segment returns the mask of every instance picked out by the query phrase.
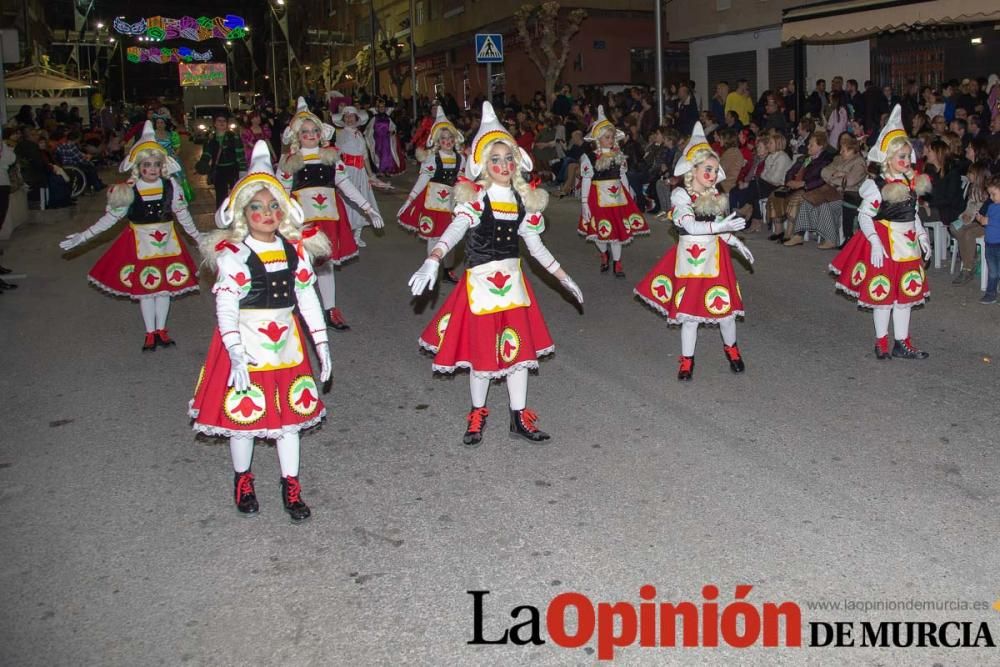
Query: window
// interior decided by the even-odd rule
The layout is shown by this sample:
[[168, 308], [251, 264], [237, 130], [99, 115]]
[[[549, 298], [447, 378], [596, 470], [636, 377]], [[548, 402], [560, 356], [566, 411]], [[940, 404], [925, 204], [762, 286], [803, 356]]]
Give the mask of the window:
[[421, 25], [425, 22], [424, 11], [424, 0], [420, 0], [415, 3], [415, 8], [414, 12], [415, 16], [415, 20], [417, 25]]

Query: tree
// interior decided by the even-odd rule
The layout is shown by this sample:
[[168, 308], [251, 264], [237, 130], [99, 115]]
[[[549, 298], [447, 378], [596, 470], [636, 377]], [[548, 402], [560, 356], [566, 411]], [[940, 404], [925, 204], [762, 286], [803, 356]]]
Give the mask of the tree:
[[408, 77], [410, 72], [409, 63], [403, 60], [402, 55], [405, 45], [397, 39], [386, 36], [380, 43], [380, 47], [386, 58], [388, 66], [387, 70], [396, 92], [396, 101], [402, 100], [402, 88]]
[[581, 22], [588, 17], [584, 9], [574, 9], [564, 16], [560, 17], [561, 6], [554, 0], [550, 0], [538, 5], [523, 5], [514, 15], [520, 43], [524, 46], [526, 53], [542, 75], [544, 81], [546, 100], [550, 103], [554, 99], [555, 89], [569, 54], [569, 44], [575, 34], [579, 31]]

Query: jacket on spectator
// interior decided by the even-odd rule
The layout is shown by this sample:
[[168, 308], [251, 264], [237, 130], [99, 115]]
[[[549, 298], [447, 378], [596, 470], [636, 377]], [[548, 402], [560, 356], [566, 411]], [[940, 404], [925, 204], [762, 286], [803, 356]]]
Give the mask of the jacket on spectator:
[[792, 163], [791, 159], [787, 153], [783, 151], [778, 151], [768, 155], [765, 161], [764, 169], [760, 177], [768, 183], [776, 187], [784, 185], [786, 175]]
[[933, 165], [928, 165], [926, 172], [931, 180], [931, 190], [924, 198], [925, 202], [931, 207], [935, 209], [940, 216], [942, 223], [949, 224], [957, 219], [965, 207], [964, 197], [962, 191], [961, 176], [959, 171], [954, 163], [949, 163], [943, 177]]
[[841, 192], [856, 192], [867, 177], [867, 167], [865, 157], [859, 153], [846, 160], [839, 153], [832, 162], [822, 169], [821, 176], [826, 183], [836, 188]]

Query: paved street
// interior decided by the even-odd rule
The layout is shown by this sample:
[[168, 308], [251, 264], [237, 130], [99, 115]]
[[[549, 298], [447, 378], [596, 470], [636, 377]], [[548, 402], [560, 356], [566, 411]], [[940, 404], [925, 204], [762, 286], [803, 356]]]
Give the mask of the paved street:
[[[275, 448], [258, 444], [254, 466], [262, 513], [252, 520], [238, 517], [231, 500], [232, 471], [226, 442], [195, 438], [185, 411], [215, 323], [209, 276], [202, 275], [202, 293], [174, 301], [168, 327], [178, 347], [143, 355], [139, 308], [88, 287], [85, 274], [120, 228], [64, 258], [56, 242], [97, 220], [103, 195], [16, 231], [2, 262], [29, 276], [0, 299], [0, 419], [0, 665], [403, 665], [590, 664], [596, 661], [596, 638], [575, 649], [555, 646], [544, 628], [546, 606], [559, 593], [579, 591], [595, 601], [640, 603], [639, 587], [652, 583], [660, 601], [704, 603], [702, 585], [716, 584], [720, 614], [741, 583], [753, 586], [748, 603], [793, 601], [801, 607], [804, 645], [811, 621], [990, 621], [994, 641], [1000, 641], [998, 611], [818, 611], [806, 606], [816, 600], [996, 601], [999, 469], [996, 398], [1000, 307], [979, 305], [977, 286], [952, 287], [947, 271], [930, 271], [933, 301], [913, 316], [912, 337], [932, 355], [928, 361], [874, 361], [871, 317], [837, 294], [824, 268], [834, 254], [808, 246], [787, 249], [748, 235], [757, 263], [752, 275], [739, 268], [748, 319], [737, 328], [748, 371], [731, 375], [716, 330], [702, 329], [693, 383], [675, 381], [680, 334], [631, 296], [632, 287], [671, 242], [664, 222], [625, 250], [626, 281], [598, 272], [596, 251], [575, 234], [576, 200], [552, 202], [544, 241], [585, 292], [582, 312], [534, 265], [534, 287], [558, 348], [530, 381], [528, 401], [554, 439], [543, 448], [507, 439], [505, 387], [493, 386], [485, 442], [473, 452], [459, 445], [469, 402], [467, 374], [437, 378], [415, 341], [450, 286], [413, 303], [405, 282], [421, 262], [425, 246], [396, 225], [393, 218], [413, 180], [412, 170], [395, 193], [378, 195], [387, 226], [337, 278], [339, 303], [353, 330], [331, 334], [335, 379], [323, 428], [303, 439], [303, 495], [314, 511], [311, 521], [293, 526], [281, 508]], [[627, 648], [616, 652], [618, 664], [804, 665], [997, 665], [997, 649], [835, 648], [766, 649]], [[486, 639], [499, 637], [519, 604], [539, 607], [544, 646], [468, 645], [474, 634], [471, 590], [486, 590], [483, 627]], [[200, 228], [210, 229], [211, 192], [200, 189], [195, 207]]]

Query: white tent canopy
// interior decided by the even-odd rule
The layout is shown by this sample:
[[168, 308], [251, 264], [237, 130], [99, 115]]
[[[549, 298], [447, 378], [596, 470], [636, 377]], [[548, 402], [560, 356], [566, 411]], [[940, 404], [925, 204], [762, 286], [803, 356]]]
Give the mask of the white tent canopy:
[[34, 65], [11, 73], [6, 76], [4, 82], [7, 89], [13, 91], [24, 91], [58, 93], [63, 91], [87, 89], [93, 88], [87, 83], [65, 75], [53, 69], [38, 65]]

